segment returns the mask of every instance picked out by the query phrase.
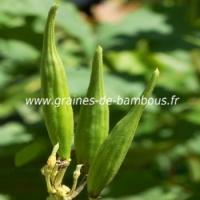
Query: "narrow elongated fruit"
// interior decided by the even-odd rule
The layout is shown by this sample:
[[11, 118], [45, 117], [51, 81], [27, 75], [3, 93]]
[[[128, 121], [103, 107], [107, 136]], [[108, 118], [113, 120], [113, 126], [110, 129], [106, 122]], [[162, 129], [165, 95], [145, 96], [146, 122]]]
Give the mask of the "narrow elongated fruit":
[[[90, 82], [89, 87], [87, 93], [87, 97], [90, 105], [82, 105], [79, 119], [77, 127], [77, 131], [75, 135], [75, 144], [77, 159], [79, 163], [82, 163], [88, 167], [93, 159], [96, 153], [100, 146], [108, 135], [109, 127], [109, 112], [108, 105], [104, 103], [106, 102], [100, 101], [105, 99], [105, 95], [103, 79], [103, 65], [102, 52], [102, 48], [99, 46], [97, 49], [93, 59], [92, 70]], [[101, 102], [95, 103], [91, 100], [99, 101]]]
[[[140, 119], [146, 105], [138, 104], [131, 109], [125, 117], [118, 122], [100, 148], [95, 157], [89, 170], [88, 179], [87, 181], [88, 185], [88, 192], [91, 198], [97, 198], [104, 187], [113, 179], [120, 167], [125, 157], [132, 142], [137, 127]], [[156, 69], [151, 79], [142, 95], [143, 97], [148, 98], [150, 97], [160, 72]]]
[[57, 51], [55, 41], [55, 35], [54, 31], [56, 11], [57, 11], [58, 5], [53, 5], [50, 10], [47, 21], [44, 35], [43, 48], [41, 62], [41, 87], [42, 97], [50, 100], [52, 104], [48, 105], [43, 105], [43, 111], [45, 123], [47, 128], [50, 139], [53, 145], [59, 142], [59, 156], [63, 159], [69, 159], [70, 155], [73, 133], [73, 114], [71, 105], [58, 105], [60, 106], [53, 105], [56, 99], [59, 100], [66, 98], [69, 98], [69, 93], [68, 88], [66, 84], [67, 82], [64, 67], [62, 62]]

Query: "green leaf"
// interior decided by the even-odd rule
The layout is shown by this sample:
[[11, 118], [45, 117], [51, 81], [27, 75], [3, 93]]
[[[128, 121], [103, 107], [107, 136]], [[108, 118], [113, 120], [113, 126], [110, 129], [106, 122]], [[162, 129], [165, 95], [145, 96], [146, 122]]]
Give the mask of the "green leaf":
[[32, 140], [32, 136], [28, 134], [27, 133], [25, 129], [21, 124], [14, 122], [10, 122], [0, 127], [0, 134], [1, 138], [0, 142], [0, 146], [4, 146], [5, 145], [21, 143], [30, 141]]
[[15, 158], [15, 165], [19, 167], [24, 165], [28, 163], [37, 159], [43, 155], [45, 155], [49, 152], [50, 148], [51, 147], [50, 142], [48, 142], [47, 138], [43, 138], [42, 137], [35, 139], [33, 142], [27, 145], [19, 151], [16, 153]]
[[25, 24], [25, 19], [21, 18], [23, 17], [16, 16], [14, 17], [6, 13], [0, 13], [0, 27], [8, 27], [10, 28], [21, 26]]
[[162, 75], [159, 81], [159, 85], [171, 91], [177, 91], [181, 93], [195, 92], [199, 91], [199, 85], [197, 77], [195, 75], [195, 70], [190, 66], [192, 65], [190, 55], [187, 51], [179, 50], [175, 50], [177, 51], [173, 51], [165, 53], [159, 52], [161, 53], [154, 53], [153, 57], [161, 69]]
[[[152, 11], [147, 7], [143, 7], [143, 8], [138, 9], [134, 12], [132, 12], [121, 21], [118, 23], [114, 24], [108, 23], [100, 24], [97, 31], [99, 40], [99, 43], [105, 48], [111, 48], [109, 47], [120, 45], [124, 38], [128, 38], [128, 37], [132, 38], [133, 36], [138, 34], [142, 32], [157, 32], [163, 34], [167, 34], [171, 33], [172, 29], [170, 25], [168, 25], [166, 21], [166, 17], [162, 14], [158, 14]], [[129, 45], [134, 43], [132, 42], [130, 38], [129, 40]]]
[[[95, 49], [95, 38], [94, 38], [92, 30], [90, 26], [81, 16], [78, 10], [73, 3], [67, 2], [62, 2], [62, 4], [59, 9], [58, 16], [56, 20], [57, 25], [58, 25], [64, 30], [66, 34], [71, 36], [79, 40], [84, 50], [85, 54], [87, 56], [88, 60], [92, 54], [94, 49]], [[43, 1], [37, 0], [22, 0], [18, 1], [12, 0], [1, 0], [1, 2], [0, 13], [4, 13], [17, 17], [35, 16], [39, 18], [40, 18], [40, 20], [35, 22], [37, 23], [42, 21], [43, 23], [43, 27], [50, 7], [53, 3], [53, 0], [47, 0]], [[11, 5], [15, 5], [16, 6], [11, 6]], [[42, 33], [43, 29], [41, 29]]]
[[130, 51], [123, 51], [119, 52], [113, 51], [108, 51], [105, 56], [108, 61], [111, 68], [120, 73], [127, 73], [131, 75], [139, 75], [144, 73], [145, 69], [146, 66], [141, 61], [137, 53], [138, 52]]
[[184, 189], [179, 186], [175, 185], [171, 185], [173, 186], [166, 188], [159, 186], [157, 186], [150, 188], [149, 189], [138, 194], [128, 196], [124, 197], [124, 196], [120, 198], [105, 198], [105, 200], [153, 200], [151, 199], [158, 200], [184, 200], [188, 199], [188, 195], [189, 196], [184, 190]]
[[11, 200], [11, 197], [8, 195], [0, 194], [0, 200]]
[[57, 20], [58, 24], [66, 31], [66, 33], [80, 40], [83, 49], [85, 54], [87, 57], [87, 59], [91, 59], [91, 57], [95, 49], [95, 45], [96, 43], [94, 35], [92, 30], [88, 23], [82, 18], [78, 12], [77, 8], [71, 3], [63, 3], [59, 10]]
[[[32, 46], [27, 43], [21, 41], [15, 40], [6, 40], [0, 39], [0, 48], [1, 56], [5, 59], [13, 60], [11, 61], [14, 62], [19, 64], [20, 63], [32, 62], [37, 59], [39, 58], [39, 52]], [[5, 71], [8, 71], [8, 69], [5, 69]], [[14, 69], [14, 64], [13, 67]]]

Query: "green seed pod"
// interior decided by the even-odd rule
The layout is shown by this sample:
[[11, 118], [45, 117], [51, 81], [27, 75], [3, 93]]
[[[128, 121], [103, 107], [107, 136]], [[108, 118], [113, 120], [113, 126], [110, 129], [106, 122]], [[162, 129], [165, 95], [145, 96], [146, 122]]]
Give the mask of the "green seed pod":
[[99, 46], [96, 51], [93, 60], [92, 66], [92, 70], [89, 87], [87, 92], [87, 96], [88, 100], [99, 100], [102, 102], [96, 103], [90, 101], [89, 103], [92, 105], [82, 105], [81, 107], [79, 119], [75, 136], [75, 142], [76, 154], [78, 162], [83, 164], [87, 167], [89, 166], [95, 155], [100, 146], [108, 135], [109, 127], [109, 112], [108, 105], [104, 103], [101, 99], [105, 99], [105, 95], [103, 79], [103, 67], [102, 48]]
[[[110, 134], [104, 142], [98, 151], [96, 156], [93, 161], [89, 170], [88, 178], [87, 182], [88, 186], [88, 192], [91, 198], [97, 198], [104, 187], [110, 182], [111, 182], [114, 177], [118, 171], [129, 149], [131, 144], [140, 119], [146, 105], [141, 104], [137, 104], [129, 111], [127, 115], [120, 120], [112, 130]], [[149, 98], [154, 88], [159, 75], [158, 69], [156, 69], [151, 79], [141, 97]]]
[[62, 99], [69, 98], [69, 92], [68, 88], [66, 84], [67, 80], [66, 79], [64, 67], [56, 48], [55, 35], [54, 31], [55, 23], [55, 18], [58, 5], [53, 5], [50, 10], [47, 21], [44, 35], [43, 48], [41, 62], [41, 89], [42, 97], [50, 99], [52, 103], [51, 105], [43, 105], [43, 111], [45, 123], [47, 128], [50, 139], [53, 145], [59, 142], [59, 156], [63, 159], [70, 159], [70, 154], [73, 135], [73, 113], [71, 105], [63, 105], [55, 106], [53, 102], [57, 99], [61, 100]]

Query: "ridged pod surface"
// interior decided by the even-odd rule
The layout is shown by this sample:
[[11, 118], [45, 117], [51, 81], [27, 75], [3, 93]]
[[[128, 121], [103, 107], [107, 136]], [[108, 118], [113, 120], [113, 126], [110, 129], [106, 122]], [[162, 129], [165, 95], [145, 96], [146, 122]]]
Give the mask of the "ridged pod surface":
[[[101, 104], [104, 102], [95, 103], [89, 102], [93, 105], [82, 105], [81, 107], [79, 119], [75, 136], [75, 142], [76, 154], [78, 162], [84, 164], [87, 168], [91, 163], [96, 153], [100, 146], [108, 135], [109, 127], [109, 109], [107, 104]], [[86, 97], [90, 100], [92, 98], [98, 101], [105, 97], [104, 85], [103, 80], [103, 68], [102, 47], [98, 46], [95, 53], [93, 60], [92, 67], [92, 71], [90, 81]]]
[[[69, 92], [68, 88], [66, 84], [67, 82], [64, 67], [56, 48], [55, 35], [54, 30], [55, 24], [55, 20], [56, 12], [58, 8], [58, 4], [51, 7], [49, 12], [45, 30], [44, 35], [42, 55], [41, 62], [41, 88], [42, 98], [49, 98], [52, 102], [56, 99], [61, 98], [59, 99], [69, 98]], [[70, 154], [73, 135], [73, 113], [71, 105], [66, 105], [62, 104], [58, 106], [52, 105], [43, 105], [43, 113], [45, 122], [51, 142], [54, 145], [59, 142], [59, 156], [63, 159], [70, 159]]]
[[[118, 171], [130, 147], [138, 125], [140, 119], [146, 105], [138, 104], [131, 109], [125, 117], [120, 120], [112, 130], [110, 134], [104, 142], [97, 153], [96, 157], [93, 161], [89, 171], [87, 183], [88, 187], [88, 192], [91, 199], [97, 198], [105, 186], [110, 183]], [[154, 88], [160, 72], [156, 69], [153, 74], [151, 79], [143, 93], [141, 97], [149, 98]]]

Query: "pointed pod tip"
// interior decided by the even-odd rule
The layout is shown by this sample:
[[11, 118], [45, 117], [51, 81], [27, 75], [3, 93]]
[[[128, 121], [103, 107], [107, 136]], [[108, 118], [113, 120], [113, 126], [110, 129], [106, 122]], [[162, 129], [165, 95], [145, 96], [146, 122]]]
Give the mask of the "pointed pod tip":
[[155, 76], [157, 76], [157, 78], [160, 74], [160, 72], [158, 68], [156, 68], [154, 72]]
[[103, 50], [103, 49], [99, 44], [96, 49], [96, 52], [100, 54], [102, 54]]
[[57, 10], [59, 6], [58, 4], [54, 4], [53, 6], [52, 4], [52, 9], [55, 10]]
[[59, 149], [59, 143], [57, 143], [54, 147], [55, 151], [57, 152]]
[[54, 5], [58, 7], [60, 4], [60, 0], [55, 0], [54, 3]]
[[52, 6], [51, 5], [51, 10], [52, 12], [56, 12], [60, 5], [60, 0], [54, 0], [54, 2]]
[[58, 4], [53, 4], [50, 9], [49, 12], [49, 16], [55, 17], [57, 11], [59, 6]]

